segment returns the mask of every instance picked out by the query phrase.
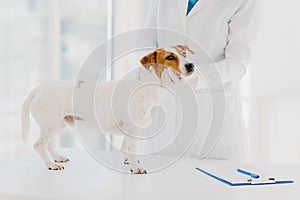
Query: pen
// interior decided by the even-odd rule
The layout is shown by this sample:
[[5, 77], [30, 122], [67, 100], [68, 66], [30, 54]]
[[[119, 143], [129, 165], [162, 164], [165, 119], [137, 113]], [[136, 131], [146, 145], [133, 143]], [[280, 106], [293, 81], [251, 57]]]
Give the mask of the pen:
[[243, 174], [248, 175], [253, 178], [258, 179], [260, 176], [257, 174], [250, 172], [247, 171], [239, 168], [237, 170], [238, 172]]

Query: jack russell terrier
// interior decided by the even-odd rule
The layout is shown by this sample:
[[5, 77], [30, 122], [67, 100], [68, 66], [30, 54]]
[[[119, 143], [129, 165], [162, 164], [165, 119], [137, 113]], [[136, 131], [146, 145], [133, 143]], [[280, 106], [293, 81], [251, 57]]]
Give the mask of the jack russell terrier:
[[[131, 173], [138, 174], [143, 174], [148, 173], [141, 166], [139, 161], [136, 159], [137, 147], [137, 140], [119, 130], [122, 129], [134, 136], [138, 136], [138, 127], [143, 127], [148, 124], [152, 107], [160, 101], [167, 90], [164, 84], [175, 82], [193, 73], [194, 69], [194, 65], [186, 60], [186, 53], [188, 51], [194, 54], [194, 52], [184, 45], [172, 46], [177, 51], [166, 50], [162, 48], [158, 49], [143, 57], [140, 61], [141, 65], [146, 69], [147, 74], [152, 74], [151, 79], [154, 77], [158, 80], [160, 84], [147, 84], [135, 93], [129, 103], [127, 111], [127, 115], [121, 111], [129, 99], [113, 93], [118, 86], [120, 91], [127, 91], [134, 85], [136, 86], [145, 84], [149, 79], [141, 77], [137, 80], [127, 81], [112, 81], [103, 83], [99, 83], [94, 91], [95, 99], [95, 115], [103, 131], [111, 134], [120, 133], [125, 136], [122, 146], [122, 150], [125, 156], [125, 164], [130, 164]], [[56, 81], [43, 84], [34, 89], [25, 100], [22, 110], [22, 136], [26, 141], [30, 126], [29, 112], [40, 127], [41, 135], [33, 147], [41, 157], [49, 170], [61, 170], [65, 168], [57, 163], [69, 162], [69, 159], [58, 154], [53, 147], [53, 139], [60, 133], [61, 129], [68, 125], [74, 126], [76, 120], [87, 121], [94, 121], [84, 113], [84, 109], [74, 111], [72, 103], [72, 100], [75, 89], [80, 92], [91, 88], [95, 88], [95, 83], [79, 81], [74, 85], [74, 81]], [[117, 100], [115, 109], [110, 103]], [[47, 152], [48, 150], [55, 162], [48, 157]]]

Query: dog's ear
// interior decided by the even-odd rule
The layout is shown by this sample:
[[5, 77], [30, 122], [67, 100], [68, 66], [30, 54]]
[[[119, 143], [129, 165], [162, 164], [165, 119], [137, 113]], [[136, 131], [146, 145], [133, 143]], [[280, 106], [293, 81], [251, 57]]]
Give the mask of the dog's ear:
[[193, 50], [192, 50], [186, 45], [180, 45], [183, 49], [188, 50], [191, 54], [195, 54]]
[[188, 51], [192, 54], [195, 54], [194, 51], [193, 51], [186, 45], [178, 45], [174, 46], [171, 46], [171, 47], [176, 49], [177, 52], [182, 56], [186, 58], [186, 51]]
[[140, 62], [148, 71], [150, 68], [150, 66], [156, 67], [155, 66], [157, 63], [157, 51], [155, 51], [147, 55], [142, 58], [141, 58]]

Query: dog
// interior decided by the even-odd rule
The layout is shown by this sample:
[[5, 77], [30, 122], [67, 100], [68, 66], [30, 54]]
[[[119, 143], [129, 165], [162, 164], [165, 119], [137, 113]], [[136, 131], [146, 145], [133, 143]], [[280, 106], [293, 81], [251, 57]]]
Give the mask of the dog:
[[[129, 81], [112, 81], [100, 83], [95, 91], [95, 111], [97, 119], [104, 131], [111, 134], [122, 134], [125, 136], [122, 146], [125, 158], [125, 164], [130, 164], [130, 172], [136, 174], [143, 174], [147, 173], [136, 158], [135, 154], [137, 151], [137, 141], [129, 135], [134, 136], [139, 136], [137, 127], [141, 127], [145, 126], [149, 123], [151, 108], [159, 102], [162, 98], [167, 89], [163, 85], [164, 75], [163, 70], [171, 70], [179, 80], [186, 76], [189, 76], [194, 70], [194, 64], [186, 61], [186, 51], [192, 52], [187, 46], [181, 45], [171, 47], [175, 51], [160, 48], [141, 58], [140, 63], [144, 72], [149, 75], [148, 78], [140, 76], [137, 80]], [[79, 92], [87, 90], [90, 88], [95, 88], [95, 83], [83, 81], [77, 81], [74, 85], [74, 81], [53, 81], [39, 86], [32, 91], [26, 99], [22, 108], [22, 134], [25, 141], [28, 136], [30, 125], [29, 113], [33, 117], [39, 126], [41, 133], [40, 137], [33, 146], [36, 151], [43, 160], [49, 170], [61, 170], [65, 168], [58, 163], [68, 162], [70, 160], [56, 152], [53, 145], [53, 139], [60, 133], [61, 129], [67, 126], [74, 126], [76, 121], [96, 121], [84, 112], [84, 108], [74, 111], [72, 105], [72, 100], [75, 89]], [[123, 105], [127, 103], [128, 95], [121, 92], [116, 92], [116, 87], [120, 91], [127, 91], [139, 85], [146, 83], [153, 78], [159, 80], [160, 84], [149, 84], [139, 90], [133, 95], [131, 104], [125, 110]], [[112, 109], [111, 102], [117, 102], [115, 108]], [[47, 155], [48, 150], [54, 162]], [[131, 133], [125, 134], [120, 129]]]

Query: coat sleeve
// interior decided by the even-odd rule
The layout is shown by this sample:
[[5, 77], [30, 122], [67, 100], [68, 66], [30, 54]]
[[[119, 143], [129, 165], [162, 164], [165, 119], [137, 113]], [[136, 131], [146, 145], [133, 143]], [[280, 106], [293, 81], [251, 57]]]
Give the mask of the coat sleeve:
[[141, 31], [138, 42], [138, 47], [142, 47], [141, 48], [145, 47], [149, 47], [158, 48], [157, 33], [157, 29], [156, 31], [157, 25], [157, 20], [158, 12], [157, 14], [158, 8], [159, 0], [150, 0], [148, 8], [148, 13], [145, 21], [143, 26], [144, 30]]
[[[238, 10], [234, 14], [231, 18], [228, 23], [229, 28], [228, 37], [228, 42], [225, 49], [225, 59], [215, 63], [208, 64], [204, 66], [201, 66], [203, 70], [203, 76], [207, 79], [215, 80], [220, 77], [222, 84], [226, 84], [231, 82], [238, 81], [244, 76], [250, 64], [251, 58], [251, 46], [252, 42], [255, 37], [258, 25], [258, 14], [259, 8], [257, 0], [240, 0], [241, 3]], [[213, 70], [213, 68], [217, 70]]]

